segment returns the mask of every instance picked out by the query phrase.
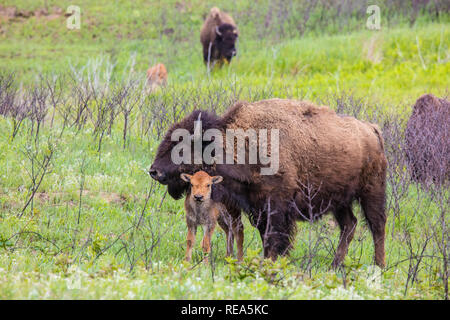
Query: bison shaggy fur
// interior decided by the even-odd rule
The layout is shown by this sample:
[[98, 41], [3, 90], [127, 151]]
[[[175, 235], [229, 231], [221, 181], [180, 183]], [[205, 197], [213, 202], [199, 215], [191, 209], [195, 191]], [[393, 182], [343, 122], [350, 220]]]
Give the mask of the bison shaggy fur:
[[449, 134], [450, 130], [450, 101], [438, 98], [430, 94], [427, 94], [420, 97], [415, 103], [412, 114], [408, 121], [405, 134], [406, 157], [412, 178], [416, 181], [428, 184], [434, 182], [439, 184], [448, 181], [450, 168], [450, 139]]
[[[168, 186], [168, 193], [177, 200], [187, 191], [188, 185], [179, 180], [179, 175], [183, 172], [192, 173], [202, 169], [212, 175], [221, 175], [224, 181], [213, 188], [212, 199], [224, 203], [231, 215], [240, 215], [241, 210], [248, 214], [250, 222], [259, 230], [264, 249], [264, 256], [273, 259], [288, 252], [296, 230], [296, 221], [314, 221], [331, 211], [340, 226], [341, 234], [333, 265], [338, 266], [343, 261], [358, 222], [352, 211], [352, 202], [359, 201], [372, 234], [375, 248], [375, 263], [384, 267], [385, 216], [385, 184], [387, 163], [384, 153], [384, 142], [379, 128], [375, 125], [346, 116], [340, 116], [327, 107], [315, 105], [309, 102], [284, 99], [271, 99], [252, 103], [239, 102], [233, 106], [221, 117], [209, 112], [196, 110], [169, 129], [158, 150], [149, 174], [155, 179]], [[223, 132], [227, 129], [279, 129], [279, 171], [273, 175], [260, 175], [261, 164], [216, 164], [210, 165], [174, 164], [171, 160], [171, 149], [178, 143], [171, 141], [171, 133], [178, 128], [187, 129], [190, 133], [194, 133], [194, 122], [201, 112], [202, 129], [216, 128]]]

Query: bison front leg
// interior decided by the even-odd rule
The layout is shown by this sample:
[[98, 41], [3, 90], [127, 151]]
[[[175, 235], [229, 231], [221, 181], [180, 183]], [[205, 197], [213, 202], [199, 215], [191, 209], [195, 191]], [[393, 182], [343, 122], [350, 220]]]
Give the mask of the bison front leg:
[[240, 215], [236, 218], [233, 218], [232, 223], [232, 227], [234, 238], [236, 239], [237, 247], [237, 258], [240, 263], [243, 259], [243, 248], [244, 234], [244, 230]]
[[228, 215], [223, 214], [225, 215], [219, 217], [218, 222], [220, 226], [223, 230], [226, 236], [226, 250], [228, 258], [233, 256], [233, 248], [234, 242], [233, 233], [231, 227], [231, 217]]
[[260, 215], [256, 222], [256, 225], [260, 233], [263, 245], [265, 258], [270, 258], [275, 261], [278, 256], [287, 254], [291, 248], [291, 239], [295, 230], [295, 220], [291, 219], [291, 212], [275, 211], [271, 211], [266, 215]]
[[352, 241], [357, 223], [357, 219], [353, 214], [351, 207], [344, 207], [336, 210], [334, 213], [335, 218], [339, 225], [341, 232], [338, 246], [332, 266], [333, 268], [337, 268], [341, 264], [345, 257], [347, 253], [349, 244]]

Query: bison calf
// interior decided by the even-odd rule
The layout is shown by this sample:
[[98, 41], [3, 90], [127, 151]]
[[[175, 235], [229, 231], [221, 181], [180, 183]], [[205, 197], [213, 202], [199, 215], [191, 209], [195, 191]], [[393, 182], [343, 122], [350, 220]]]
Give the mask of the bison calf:
[[198, 225], [202, 225], [204, 229], [204, 236], [202, 242], [202, 247], [203, 251], [206, 255], [205, 262], [208, 262], [208, 256], [210, 249], [211, 238], [217, 222], [225, 232], [227, 240], [227, 256], [233, 255], [233, 248], [234, 236], [236, 237], [238, 252], [238, 260], [241, 261], [243, 256], [243, 226], [241, 220], [232, 219], [225, 207], [222, 203], [211, 200], [212, 186], [221, 182], [223, 178], [219, 176], [212, 177], [203, 171], [197, 171], [193, 176], [185, 173], [181, 174], [181, 179], [190, 184], [190, 189], [185, 200], [186, 220], [188, 228], [186, 258], [187, 262], [191, 260], [192, 249], [195, 241], [195, 237]]
[[200, 39], [203, 47], [203, 55], [204, 61], [208, 66], [213, 65], [217, 62], [221, 65], [225, 59], [229, 63], [236, 52], [235, 44], [238, 37], [238, 31], [235, 23], [231, 16], [219, 10], [218, 8], [214, 7], [211, 10], [202, 27]]
[[152, 93], [157, 87], [161, 86], [164, 86], [167, 82], [167, 70], [164, 64], [160, 63], [159, 63], [147, 69], [147, 84], [149, 85], [149, 89]]

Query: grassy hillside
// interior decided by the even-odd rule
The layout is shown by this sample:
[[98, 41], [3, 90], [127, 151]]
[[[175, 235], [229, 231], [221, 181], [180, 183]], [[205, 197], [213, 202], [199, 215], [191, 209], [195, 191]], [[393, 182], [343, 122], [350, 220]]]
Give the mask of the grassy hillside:
[[[441, 299], [445, 297], [448, 270], [444, 263], [448, 244], [448, 188], [436, 186], [426, 188], [410, 181], [402, 148], [404, 125], [415, 99], [426, 92], [448, 97], [450, 78], [450, 19], [444, 3], [437, 0], [415, 10], [407, 1], [379, 1], [382, 20], [380, 31], [365, 29], [367, 1], [348, 1], [345, 7], [339, 1], [321, 1], [311, 8], [306, 1], [218, 1], [213, 4], [230, 12], [237, 22], [241, 33], [237, 56], [230, 65], [208, 74], [202, 61], [199, 31], [204, 17], [212, 5], [205, 1], [78, 1], [81, 11], [81, 30], [68, 30], [63, 14], [71, 1], [5, 0], [0, 9], [0, 177], [0, 299], [40, 298], [249, 299]], [[147, 172], [162, 136], [169, 125], [196, 107], [220, 112], [239, 99], [253, 101], [273, 97], [292, 97], [329, 105], [339, 112], [378, 123], [384, 132], [389, 163], [387, 211], [386, 270], [372, 267], [373, 243], [357, 204], [354, 208], [360, 222], [343, 268], [335, 271], [329, 269], [339, 236], [339, 229], [330, 216], [314, 224], [300, 223], [291, 256], [273, 262], [262, 260], [260, 236], [245, 218], [245, 261], [241, 266], [233, 260], [225, 261], [225, 237], [220, 231], [214, 235], [212, 264], [203, 266], [201, 250], [196, 245], [193, 264], [183, 263], [186, 231], [182, 201], [175, 201], [165, 194], [165, 188], [150, 181]], [[149, 95], [141, 93], [142, 82], [127, 82], [128, 77], [135, 79], [144, 78], [146, 69], [157, 61], [166, 64], [169, 74], [169, 85]], [[130, 89], [129, 100], [115, 101], [124, 87]], [[4, 8], [14, 6], [19, 13], [11, 17], [4, 14]], [[38, 17], [34, 12], [45, 7], [48, 13]]]
[[[311, 99], [323, 94], [350, 89], [360, 96], [368, 96], [380, 102], [411, 104], [416, 96], [428, 91], [442, 96], [448, 87], [449, 73], [448, 55], [449, 15], [442, 10], [438, 18], [424, 9], [410, 28], [409, 24], [410, 16], [392, 15], [392, 8], [383, 10], [383, 2], [378, 3], [381, 7], [382, 27], [380, 31], [369, 31], [365, 26], [367, 15], [363, 9], [367, 7], [361, 2], [337, 20], [330, 8], [317, 8], [316, 18], [312, 13], [300, 38], [298, 28], [291, 24], [280, 32], [280, 25], [275, 18], [277, 11], [264, 1], [258, 9], [245, 1], [238, 4], [216, 3], [220, 7], [227, 9], [236, 17], [241, 32], [238, 56], [231, 66], [215, 74], [213, 79], [233, 79], [248, 86], [272, 86], [276, 88], [288, 86], [306, 92]], [[66, 26], [66, 18], [62, 14], [51, 17], [55, 7], [65, 10], [71, 2], [57, 1], [21, 1], [6, 2], [4, 6], [15, 5], [21, 10], [34, 12], [39, 8], [47, 7], [49, 16], [16, 17], [2, 24], [0, 39], [0, 68], [15, 71], [22, 81], [31, 81], [37, 72], [58, 74], [70, 72], [70, 65], [83, 66], [90, 60], [103, 56], [109, 58], [114, 67], [114, 73], [121, 73], [134, 53], [136, 58], [135, 72], [143, 74], [152, 63], [163, 62], [168, 68], [170, 81], [175, 84], [204, 80], [206, 76], [202, 62], [199, 32], [203, 19], [211, 6], [204, 1], [172, 2], [137, 1], [127, 5], [108, 1], [101, 1], [94, 5], [87, 1], [78, 3], [81, 10], [81, 30], [69, 30]], [[297, 19], [297, 24], [304, 20], [301, 4], [295, 4], [298, 8], [297, 16], [289, 11], [284, 20]], [[268, 19], [263, 33], [259, 24]]]

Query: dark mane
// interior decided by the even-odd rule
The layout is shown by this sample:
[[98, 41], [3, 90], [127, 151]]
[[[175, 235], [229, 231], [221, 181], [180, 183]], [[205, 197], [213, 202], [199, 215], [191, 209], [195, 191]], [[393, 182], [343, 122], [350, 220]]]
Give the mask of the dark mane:
[[228, 32], [232, 32], [237, 28], [233, 25], [228, 23], [224, 23], [222, 24], [218, 27], [220, 32], [224, 33], [228, 31]]
[[171, 141], [172, 133], [177, 129], [187, 129], [192, 135], [194, 132], [194, 124], [201, 112], [201, 118], [203, 131], [212, 128], [223, 130], [224, 126], [221, 118], [212, 112], [204, 110], [194, 110], [194, 111], [181, 120], [170, 127], [163, 139], [158, 148], [153, 166], [155, 166], [167, 172], [167, 183], [169, 195], [175, 199], [180, 199], [186, 192], [189, 184], [180, 179], [180, 175], [182, 172], [192, 174], [205, 167], [201, 165], [175, 165], [171, 160], [171, 150], [177, 143], [177, 141]]

